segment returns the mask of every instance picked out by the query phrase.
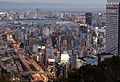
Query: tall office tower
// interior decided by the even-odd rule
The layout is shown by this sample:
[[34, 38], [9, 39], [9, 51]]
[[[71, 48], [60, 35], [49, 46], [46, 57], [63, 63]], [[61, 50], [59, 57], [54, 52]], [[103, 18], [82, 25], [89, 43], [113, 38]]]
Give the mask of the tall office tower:
[[92, 13], [88, 12], [89, 13], [85, 13], [86, 20], [86, 24], [90, 25], [91, 27], [92, 25]]
[[29, 40], [29, 35], [25, 34], [24, 37], [24, 41], [25, 47], [28, 51], [29, 49], [29, 45], [30, 47]]
[[115, 55], [120, 55], [120, 15], [119, 17], [120, 13], [120, 0], [107, 0], [106, 9], [106, 51], [107, 53], [111, 53]]

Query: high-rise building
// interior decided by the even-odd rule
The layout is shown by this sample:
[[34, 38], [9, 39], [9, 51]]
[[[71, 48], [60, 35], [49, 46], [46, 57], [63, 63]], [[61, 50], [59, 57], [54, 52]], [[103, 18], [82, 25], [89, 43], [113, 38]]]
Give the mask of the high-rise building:
[[86, 20], [86, 24], [92, 26], [92, 13], [88, 12], [89, 13], [85, 13]]
[[120, 13], [120, 0], [107, 0], [106, 9], [106, 51], [107, 53], [111, 53], [115, 55], [119, 55], [120, 53], [120, 15], [119, 17]]

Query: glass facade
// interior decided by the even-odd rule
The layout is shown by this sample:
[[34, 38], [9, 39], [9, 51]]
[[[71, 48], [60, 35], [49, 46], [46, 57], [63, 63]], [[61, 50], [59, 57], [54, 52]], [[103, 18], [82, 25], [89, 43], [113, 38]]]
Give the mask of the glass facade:
[[[120, 28], [120, 27], [119, 23], [120, 25], [119, 21], [120, 17], [119, 19], [119, 14], [120, 4], [118, 2], [118, 0], [108, 0], [108, 1], [106, 5], [106, 28], [107, 26], [106, 31], [106, 51], [107, 53], [111, 53], [115, 55], [116, 55], [120, 54], [119, 47], [120, 47], [119, 42], [120, 44], [120, 32], [119, 34], [120, 30], [119, 32]], [[120, 0], [119, 1], [120, 2]]]

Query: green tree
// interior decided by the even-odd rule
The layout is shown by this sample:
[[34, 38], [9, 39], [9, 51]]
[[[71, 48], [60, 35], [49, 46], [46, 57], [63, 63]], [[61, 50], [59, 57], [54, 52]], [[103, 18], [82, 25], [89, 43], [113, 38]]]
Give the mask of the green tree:
[[107, 59], [106, 59], [99, 64], [97, 65], [87, 65], [83, 66], [79, 69], [74, 70], [70, 70], [68, 73], [68, 78], [61, 81], [62, 82], [120, 82], [120, 57], [116, 56], [116, 58], [114, 55], [114, 57]]

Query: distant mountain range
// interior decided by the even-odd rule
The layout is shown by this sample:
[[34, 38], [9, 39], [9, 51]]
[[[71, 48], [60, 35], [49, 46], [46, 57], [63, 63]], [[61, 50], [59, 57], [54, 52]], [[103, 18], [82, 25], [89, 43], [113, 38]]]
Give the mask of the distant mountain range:
[[24, 3], [12, 2], [8, 2], [0, 1], [0, 9], [11, 9], [26, 8], [31, 8], [29, 9], [38, 8], [47, 8], [52, 9], [56, 8], [67, 9], [74, 9], [89, 10], [97, 10], [95, 9], [99, 10], [97, 9], [101, 10], [105, 10], [105, 5], [101, 5], [91, 4], [62, 4], [56, 3], [58, 4], [52, 3], [54, 4], [50, 3]]

